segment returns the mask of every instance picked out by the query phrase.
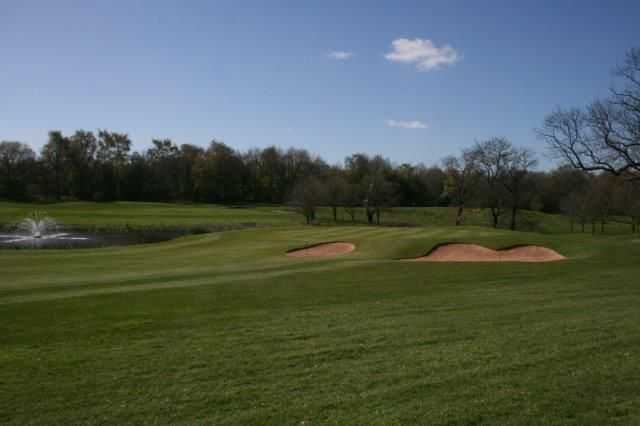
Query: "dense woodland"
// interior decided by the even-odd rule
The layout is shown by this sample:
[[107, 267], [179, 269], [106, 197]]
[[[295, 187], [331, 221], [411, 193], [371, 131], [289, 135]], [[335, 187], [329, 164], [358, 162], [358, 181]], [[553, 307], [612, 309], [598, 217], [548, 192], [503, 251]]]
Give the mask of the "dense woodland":
[[179, 145], [168, 139], [153, 140], [151, 149], [132, 153], [128, 134], [105, 130], [91, 131], [79, 130], [69, 136], [52, 130], [39, 154], [23, 142], [0, 141], [0, 199], [20, 201], [59, 201], [63, 200], [196, 202], [217, 203], [288, 203], [298, 209], [310, 223], [314, 221], [316, 208], [322, 205], [331, 207], [335, 218], [339, 209], [355, 220], [355, 210], [364, 209], [368, 223], [379, 223], [385, 210], [394, 206], [453, 206], [457, 207], [456, 224], [463, 224], [465, 208], [486, 207], [491, 225], [517, 228], [519, 209], [569, 214], [576, 230], [603, 228], [611, 218], [625, 218], [635, 233], [640, 227], [640, 49], [632, 49], [616, 72], [622, 84], [613, 86], [610, 98], [597, 101], [583, 109], [558, 109], [547, 117], [536, 134], [565, 165], [550, 171], [537, 171], [535, 153], [513, 145], [508, 139], [498, 137], [477, 142], [456, 156], [445, 158], [438, 166], [395, 164], [385, 158], [359, 153], [347, 157], [342, 165], [332, 165], [303, 149], [270, 147], [240, 152], [214, 139], [207, 148], [186, 144]]
[[357, 154], [347, 157], [343, 165], [333, 166], [304, 150], [291, 148], [286, 151], [275, 147], [239, 152], [220, 142], [214, 141], [206, 148], [185, 144], [179, 146], [169, 140], [153, 140], [153, 147], [144, 152], [130, 152], [131, 142], [126, 134], [101, 130], [95, 133], [82, 130], [66, 137], [57, 131], [50, 132], [48, 142], [38, 155], [25, 143], [0, 142], [0, 198], [18, 201], [57, 201], [61, 200], [198, 202], [219, 203], [287, 203], [298, 208], [309, 222], [314, 221], [316, 208], [321, 205], [330, 206], [337, 217], [338, 209], [355, 220], [356, 209], [363, 208], [370, 223], [378, 223], [385, 210], [394, 206], [457, 206], [457, 224], [464, 224], [464, 208], [485, 207], [489, 213], [488, 219], [495, 226], [504, 225], [517, 229], [517, 210], [527, 209], [553, 213], [565, 213], [574, 218], [579, 230], [596, 222], [601, 226], [613, 216], [625, 216], [638, 223], [640, 216], [640, 186], [622, 177], [604, 173], [590, 173], [566, 166], [550, 171], [536, 171], [534, 153], [514, 147], [507, 139], [497, 138], [477, 143], [456, 157], [445, 158], [439, 166], [396, 164], [382, 157]]

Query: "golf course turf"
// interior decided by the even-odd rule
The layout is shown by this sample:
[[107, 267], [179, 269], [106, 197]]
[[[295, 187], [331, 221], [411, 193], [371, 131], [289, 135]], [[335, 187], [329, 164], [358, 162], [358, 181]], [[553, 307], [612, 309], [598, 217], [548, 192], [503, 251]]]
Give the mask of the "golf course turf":
[[[372, 425], [409, 424], [635, 424], [640, 422], [640, 243], [621, 226], [611, 235], [518, 232], [474, 226], [454, 227], [424, 222], [422, 227], [334, 226], [302, 226], [301, 217], [282, 207], [236, 208], [125, 203], [110, 204], [70, 203], [41, 208], [66, 223], [105, 226], [198, 225], [210, 223], [255, 222], [259, 227], [183, 237], [158, 244], [74, 250], [0, 250], [0, 424], [195, 424], [280, 425], [349, 424]], [[545, 263], [428, 263], [398, 261], [421, 256], [443, 242], [472, 243], [495, 249], [526, 245], [546, 246], [567, 257], [564, 261]], [[357, 248], [347, 255], [322, 258], [286, 256], [290, 250], [327, 242], [349, 242]], [[20, 218], [26, 205], [0, 203], [0, 217], [6, 223]], [[555, 216], [544, 229], [566, 229]], [[414, 209], [408, 216], [427, 218], [433, 214]]]

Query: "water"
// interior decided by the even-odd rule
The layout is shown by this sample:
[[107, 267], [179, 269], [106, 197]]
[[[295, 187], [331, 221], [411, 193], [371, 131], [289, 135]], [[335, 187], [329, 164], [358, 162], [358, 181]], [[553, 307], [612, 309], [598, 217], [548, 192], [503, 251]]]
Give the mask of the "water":
[[57, 241], [61, 242], [66, 241], [84, 241], [90, 238], [87, 236], [80, 236], [58, 231], [59, 227], [56, 221], [43, 213], [35, 211], [17, 224], [17, 232], [8, 234], [0, 234], [0, 245], [5, 246], [27, 247], [31, 246], [36, 247], [46, 245], [50, 242]]
[[55, 238], [55, 234], [51, 233], [56, 231], [58, 227], [57, 223], [53, 218], [49, 217], [42, 213], [38, 212], [34, 212], [29, 216], [21, 221], [16, 228], [26, 234], [22, 238], [32, 238], [36, 239], [41, 238]]
[[118, 245], [127, 245], [160, 242], [172, 239], [185, 234], [187, 232], [171, 230], [155, 230], [120, 232], [103, 232], [95, 233], [64, 231], [55, 220], [39, 212], [34, 212], [28, 217], [24, 219], [15, 227], [16, 232], [0, 234], [0, 248], [58, 248], [56, 249], [102, 247]]

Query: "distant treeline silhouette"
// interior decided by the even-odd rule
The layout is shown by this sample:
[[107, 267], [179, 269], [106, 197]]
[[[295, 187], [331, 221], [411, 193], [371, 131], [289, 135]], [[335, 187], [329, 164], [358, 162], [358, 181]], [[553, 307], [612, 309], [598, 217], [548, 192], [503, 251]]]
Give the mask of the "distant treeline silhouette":
[[635, 229], [640, 213], [638, 189], [634, 183], [610, 174], [594, 174], [564, 166], [550, 171], [534, 171], [536, 162], [532, 152], [515, 147], [505, 138], [493, 138], [476, 144], [456, 157], [447, 157], [438, 166], [395, 164], [382, 156], [357, 153], [347, 157], [342, 165], [332, 165], [303, 149], [292, 148], [285, 150], [274, 146], [240, 152], [214, 139], [207, 148], [186, 144], [178, 145], [168, 139], [152, 140], [152, 147], [142, 152], [131, 152], [131, 141], [127, 134], [103, 130], [94, 132], [79, 130], [69, 136], [52, 130], [39, 155], [25, 143], [0, 141], [0, 199], [20, 201], [47, 201], [82, 200], [106, 202], [119, 200], [138, 201], [225, 203], [287, 203], [297, 208], [310, 223], [315, 220], [317, 206], [331, 206], [335, 220], [339, 208], [354, 220], [356, 209], [364, 209], [368, 223], [378, 222], [385, 209], [394, 206], [457, 206], [456, 224], [463, 224], [466, 207], [487, 207], [493, 226], [504, 225], [516, 229], [519, 209], [527, 209], [553, 213], [563, 212], [569, 214], [576, 224], [602, 225], [614, 214], [630, 217]]

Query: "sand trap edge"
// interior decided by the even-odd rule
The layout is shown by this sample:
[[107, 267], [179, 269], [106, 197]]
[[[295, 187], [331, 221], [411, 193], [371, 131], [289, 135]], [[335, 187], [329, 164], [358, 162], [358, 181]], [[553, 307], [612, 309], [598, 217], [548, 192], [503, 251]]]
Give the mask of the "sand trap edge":
[[[508, 262], [533, 263], [543, 263], [563, 261], [569, 258], [546, 246], [521, 244], [500, 248], [495, 250], [475, 243], [457, 242], [448, 242], [435, 245], [427, 254], [413, 258], [398, 259], [403, 261], [418, 262], [445, 263], [504, 263]], [[446, 249], [454, 249], [459, 245], [462, 252], [458, 253], [452, 252], [446, 253]], [[477, 252], [474, 254], [469, 254], [469, 250]], [[441, 251], [445, 251], [444, 255]]]
[[291, 249], [286, 252], [286, 256], [294, 258], [316, 258], [331, 257], [349, 254], [356, 250], [356, 245], [352, 243], [341, 241], [333, 241], [329, 242], [321, 242], [298, 248]]

